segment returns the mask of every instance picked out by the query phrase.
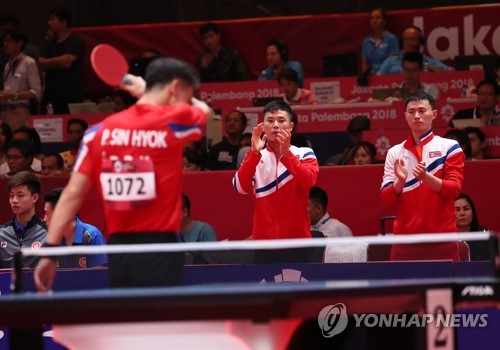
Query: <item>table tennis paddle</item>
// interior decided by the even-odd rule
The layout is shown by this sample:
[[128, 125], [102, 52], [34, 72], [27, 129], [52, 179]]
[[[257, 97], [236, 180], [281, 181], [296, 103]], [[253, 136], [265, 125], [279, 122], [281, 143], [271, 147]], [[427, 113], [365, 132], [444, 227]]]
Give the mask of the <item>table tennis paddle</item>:
[[128, 62], [118, 50], [112, 46], [107, 44], [99, 44], [92, 50], [91, 57], [91, 64], [98, 77], [106, 84], [117, 88], [122, 82], [129, 69]]

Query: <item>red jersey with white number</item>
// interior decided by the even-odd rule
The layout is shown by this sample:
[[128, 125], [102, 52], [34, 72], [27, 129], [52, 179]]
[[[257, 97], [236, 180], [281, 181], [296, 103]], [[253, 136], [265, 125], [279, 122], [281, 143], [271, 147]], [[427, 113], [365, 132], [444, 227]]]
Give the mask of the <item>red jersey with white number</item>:
[[75, 162], [74, 171], [88, 176], [91, 180], [99, 183], [104, 204], [108, 233], [127, 232], [178, 232], [180, 228], [182, 206], [181, 202], [182, 182], [182, 150], [187, 141], [200, 139], [205, 116], [202, 110], [184, 103], [180, 103], [169, 106], [161, 106], [145, 104], [137, 104], [126, 110], [115, 114], [89, 129], [84, 135], [79, 153]]

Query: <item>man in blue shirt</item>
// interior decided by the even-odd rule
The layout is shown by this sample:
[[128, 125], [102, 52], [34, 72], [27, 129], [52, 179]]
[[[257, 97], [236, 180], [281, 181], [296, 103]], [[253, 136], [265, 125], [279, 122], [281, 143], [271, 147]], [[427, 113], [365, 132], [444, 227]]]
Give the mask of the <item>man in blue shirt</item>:
[[[415, 26], [411, 26], [404, 28], [401, 35], [402, 47], [402, 51], [396, 54], [389, 56], [382, 64], [376, 73], [377, 75], [390, 74], [398, 74], [402, 73], [403, 54], [410, 52], [421, 52], [421, 48], [425, 43], [425, 39], [420, 28]], [[449, 71], [451, 68], [440, 61], [434, 58], [424, 55], [423, 56], [424, 71]]]
[[297, 61], [289, 61], [289, 51], [286, 45], [280, 41], [275, 39], [271, 39], [266, 44], [266, 59], [269, 66], [264, 70], [258, 80], [276, 80], [282, 71], [286, 68], [292, 69], [296, 71], [298, 76], [299, 82], [299, 87], [304, 87], [304, 75], [302, 65]]
[[[62, 245], [71, 246], [77, 246], [82, 245], [86, 246], [105, 245], [106, 243], [104, 237], [98, 229], [90, 224], [84, 223], [76, 216], [69, 229], [73, 233], [71, 240], [66, 240], [62, 242]], [[58, 261], [59, 267], [76, 268], [80, 268], [106, 266], [108, 260], [106, 254], [89, 254], [87, 255], [70, 255], [65, 259], [61, 259]], [[45, 215], [44, 219], [49, 227], [52, 214], [64, 188], [55, 188], [43, 195]]]
[[217, 237], [216, 233], [212, 227], [208, 224], [204, 222], [193, 220], [190, 215], [191, 204], [189, 199], [186, 194], [182, 194], [182, 203], [183, 207], [181, 227], [181, 233], [183, 241], [188, 242], [200, 242], [217, 241]]

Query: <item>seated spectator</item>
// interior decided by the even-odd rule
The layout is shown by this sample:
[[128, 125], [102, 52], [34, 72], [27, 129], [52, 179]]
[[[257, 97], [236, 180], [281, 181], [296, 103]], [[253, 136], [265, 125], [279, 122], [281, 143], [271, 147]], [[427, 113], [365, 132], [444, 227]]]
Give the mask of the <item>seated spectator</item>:
[[362, 72], [370, 72], [371, 74], [375, 74], [384, 60], [392, 54], [399, 52], [399, 44], [396, 36], [386, 30], [388, 19], [386, 11], [380, 7], [372, 10], [369, 17], [369, 23], [372, 33], [363, 40], [362, 47], [362, 55], [361, 68]]
[[225, 122], [226, 137], [224, 137], [222, 141], [212, 146], [209, 151], [206, 162], [206, 168], [209, 170], [233, 170], [237, 168], [237, 157], [239, 149], [239, 140], [243, 133], [247, 125], [247, 116], [242, 112], [237, 110], [233, 110], [226, 115]]
[[304, 75], [303, 71], [302, 66], [299, 61], [289, 61], [289, 52], [288, 48], [285, 44], [278, 40], [273, 39], [266, 42], [266, 59], [269, 66], [264, 70], [258, 80], [276, 80], [278, 76], [284, 68], [294, 69], [297, 73], [299, 81], [299, 87], [303, 88], [304, 84]]
[[[97, 246], [106, 244], [104, 237], [98, 229], [90, 224], [83, 223], [77, 216], [67, 229], [70, 234], [64, 235], [65, 239], [61, 243], [62, 246]], [[76, 255], [69, 255], [58, 259], [58, 266], [70, 268], [85, 268], [90, 267], [105, 266], [108, 261], [106, 254], [80, 254]], [[49, 227], [52, 216], [53, 212], [60, 198], [63, 188], [54, 188], [43, 196], [45, 215], [44, 220]]]
[[203, 161], [201, 155], [197, 152], [191, 149], [187, 148], [185, 148], [183, 152], [183, 172], [188, 172], [199, 171], [203, 170]]
[[352, 150], [354, 165], [360, 165], [375, 164], [376, 150], [375, 146], [371, 143], [367, 141], [362, 141], [356, 144], [355, 144]]
[[64, 167], [67, 171], [71, 171], [82, 139], [84, 134], [88, 127], [87, 121], [81, 119], [73, 118], [68, 121], [67, 126], [67, 137], [70, 149], [66, 151], [60, 153], [60, 154], [64, 161]]
[[130, 107], [135, 103], [136, 99], [127, 92], [122, 90], [118, 90], [114, 92], [115, 93], [111, 96], [111, 100], [114, 104], [114, 111], [117, 112], [124, 110]]
[[409, 93], [420, 91], [425, 92], [429, 94], [435, 99], [439, 99], [439, 92], [435, 86], [425, 83], [420, 80], [420, 75], [423, 70], [423, 57], [421, 53], [415, 52], [409, 52], [403, 54], [403, 72], [404, 82], [400, 86], [400, 88], [405, 88], [409, 90]]
[[43, 156], [41, 164], [41, 175], [46, 176], [57, 176], [68, 175], [64, 170], [64, 162], [62, 157], [57, 153], [48, 153]]
[[196, 67], [199, 73], [202, 82], [218, 82], [241, 81], [249, 80], [248, 73], [245, 65], [237, 50], [221, 46], [221, 34], [217, 25], [213, 23], [207, 23], [200, 27], [199, 33], [205, 48], [198, 56], [196, 60]]
[[11, 139], [12, 135], [11, 129], [9, 125], [0, 121], [0, 174], [5, 173], [7, 173], [2, 171], [2, 169], [4, 170], [8, 169], [6, 154], [7, 145], [8, 145]]
[[483, 80], [478, 85], [476, 89], [477, 99], [477, 107], [458, 111], [453, 118], [451, 125], [453, 124], [453, 120], [460, 119], [482, 119], [484, 125], [488, 126], [491, 125], [500, 125], [500, 109], [499, 105], [500, 99], [500, 86], [495, 83], [497, 82], [490, 80]]
[[328, 197], [326, 192], [322, 189], [318, 187], [312, 187], [309, 192], [308, 209], [311, 225], [311, 231], [317, 231], [322, 232], [325, 237], [349, 237], [353, 236], [352, 231], [344, 224], [338, 220], [331, 218], [327, 210], [328, 202]]
[[41, 172], [41, 159], [43, 158], [43, 154], [41, 153], [42, 145], [40, 137], [36, 129], [27, 126], [23, 126], [13, 132], [12, 136], [12, 140], [22, 140], [26, 141], [30, 143], [33, 149], [34, 155], [33, 161], [31, 165], [32, 170], [36, 172]]
[[[39, 249], [45, 242], [47, 234], [45, 223], [36, 215], [35, 205], [39, 198], [41, 188], [41, 184], [39, 180], [33, 173], [26, 171], [20, 171], [13, 176], [8, 180], [9, 199], [10, 207], [14, 214], [12, 221], [0, 226], [0, 240], [2, 244], [0, 248], [0, 263], [1, 267], [12, 267], [12, 262], [15, 253], [23, 247], [32, 247], [32, 249]], [[22, 255], [22, 266], [32, 268], [36, 266], [39, 258], [35, 256]]]
[[182, 237], [185, 242], [198, 242], [217, 241], [217, 237], [216, 233], [212, 227], [208, 224], [204, 222], [193, 220], [190, 214], [191, 204], [189, 199], [187, 195], [182, 194], [182, 201], [183, 209], [182, 214], [181, 231]]
[[20, 127], [27, 125], [30, 114], [30, 105], [32, 101], [38, 101], [41, 99], [42, 89], [40, 79], [40, 75], [36, 61], [22, 52], [27, 42], [27, 34], [16, 28], [12, 28], [6, 31], [4, 39], [4, 49], [10, 58], [3, 71], [3, 87], [0, 93], [1, 120], [9, 124], [12, 130], [16, 130]]
[[[455, 200], [456, 220], [457, 232], [466, 232], [487, 231], [485, 227], [480, 226], [475, 206], [473, 201], [468, 195], [461, 193]], [[472, 261], [481, 260], [487, 260], [490, 258], [488, 242], [480, 241], [471, 241], [468, 242], [470, 253], [470, 257]]]
[[294, 69], [284, 68], [278, 77], [278, 82], [282, 90], [282, 94], [280, 96], [290, 105], [312, 105], [317, 104], [316, 98], [312, 91], [305, 89], [299, 88], [299, 80], [297, 72]]
[[371, 124], [370, 120], [366, 116], [362, 115], [358, 115], [351, 119], [348, 125], [347, 132], [348, 133], [352, 143], [352, 146], [347, 147], [341, 152], [343, 153], [336, 154], [330, 157], [325, 161], [324, 165], [330, 166], [333, 165], [344, 165], [353, 163], [353, 157], [354, 145], [355, 145], [363, 141], [363, 131], [370, 130]]
[[[398, 74], [402, 72], [402, 68], [403, 54], [409, 52], [421, 52], [425, 43], [425, 39], [420, 28], [415, 26], [409, 26], [404, 28], [401, 33], [402, 49], [399, 53], [389, 56], [381, 65], [376, 74]], [[430, 71], [438, 71], [440, 70], [449, 71], [451, 68], [438, 60], [429, 56], [423, 55], [423, 61], [424, 71], [426, 71], [425, 66]]]
[[239, 149], [237, 157], [237, 168], [239, 168], [249, 150], [250, 150], [251, 144], [251, 140], [252, 134], [250, 133], [245, 133], [240, 137], [239, 142]]
[[485, 135], [482, 130], [476, 127], [468, 127], [463, 130], [467, 133], [470, 142], [472, 155], [472, 160], [481, 160], [485, 159], [483, 151], [486, 146], [486, 139]]
[[444, 138], [452, 139], [457, 141], [462, 149], [466, 158], [466, 160], [473, 160], [472, 155], [472, 149], [470, 141], [468, 135], [464, 130], [458, 129], [451, 129], [445, 133]]
[[[33, 172], [31, 165], [33, 161], [34, 155], [33, 149], [31, 145], [27, 141], [21, 140], [12, 140], [7, 147], [6, 155], [8, 168], [8, 171], [3, 173], [4, 175], [11, 176], [22, 171], [26, 171]], [[5, 172], [5, 169], [1, 170]]]

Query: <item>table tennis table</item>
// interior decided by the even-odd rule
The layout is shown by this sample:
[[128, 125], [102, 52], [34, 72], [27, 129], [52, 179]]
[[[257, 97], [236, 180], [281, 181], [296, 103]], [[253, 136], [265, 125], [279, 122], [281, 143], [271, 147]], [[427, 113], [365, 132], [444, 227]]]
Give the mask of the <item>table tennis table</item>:
[[[384, 314], [425, 313], [429, 290], [449, 290], [453, 298], [454, 312], [491, 312], [488, 327], [477, 335], [477, 329], [457, 329], [458, 349], [478, 348], [485, 349], [492, 344], [500, 345], [500, 337], [497, 331], [500, 327], [500, 292], [498, 278], [491, 277], [465, 277], [313, 281], [306, 283], [221, 283], [163, 288], [104, 289], [79, 291], [63, 291], [46, 294], [30, 293], [3, 295], [0, 299], [0, 325], [11, 329], [37, 327], [47, 323], [55, 325], [55, 335], [77, 349], [136, 348], [152, 340], [164, 347], [167, 342], [180, 342], [186, 348], [185, 344], [203, 344], [203, 349], [284, 349], [304, 320], [316, 320], [320, 312], [325, 306], [340, 303], [346, 306], [348, 315], [359, 314]], [[471, 287], [482, 290], [488, 289], [488, 293], [468, 295], [463, 291]], [[469, 332], [476, 334], [474, 339], [467, 340]], [[133, 333], [140, 338], [134, 339], [129, 336]], [[134, 333], [146, 332], [143, 337]], [[152, 349], [149, 343], [145, 348]]]

